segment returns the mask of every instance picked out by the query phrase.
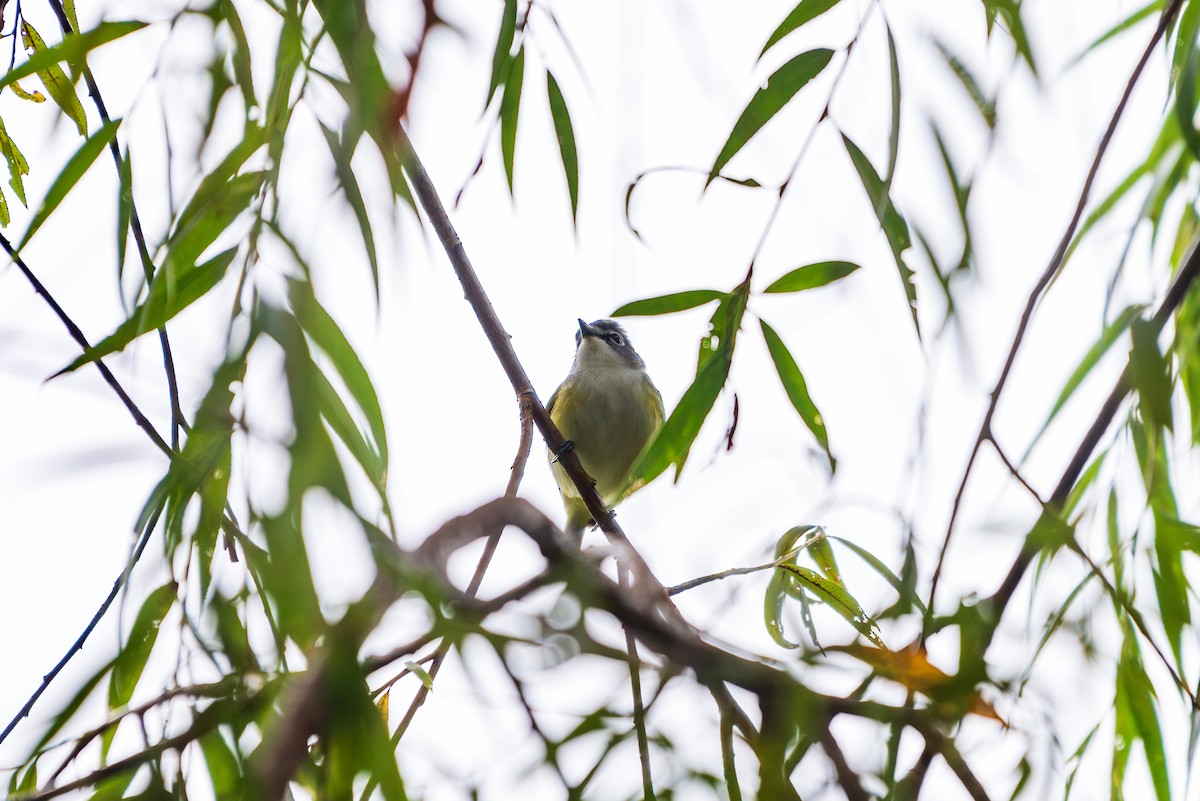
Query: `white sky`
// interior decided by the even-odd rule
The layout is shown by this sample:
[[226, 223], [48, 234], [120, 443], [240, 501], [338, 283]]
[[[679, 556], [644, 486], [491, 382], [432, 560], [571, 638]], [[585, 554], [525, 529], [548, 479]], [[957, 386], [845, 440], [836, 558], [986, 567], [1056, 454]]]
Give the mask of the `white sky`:
[[[864, 268], [833, 288], [750, 303], [787, 341], [827, 422], [840, 470], [829, 483], [814, 445], [777, 382], [753, 317], [743, 327], [730, 385], [741, 401], [736, 448], [718, 453], [731, 401], [720, 399], [677, 485], [665, 476], [620, 507], [620, 522], [665, 584], [763, 560], [783, 530], [818, 522], [899, 569], [903, 531], [894, 509], [913, 519], [925, 580], [936, 558], [952, 495], [1025, 298], [1061, 235], [1101, 133], [1152, 26], [1143, 25], [1068, 71], [1066, 62], [1136, 3], [1025, 3], [1042, 86], [1015, 67], [1005, 35], [985, 41], [980, 3], [884, 3], [899, 48], [905, 111], [894, 197], [946, 263], [959, 251], [956, 216], [928, 129], [931, 117], [942, 128], [961, 176], [977, 175], [971, 210], [978, 273], [957, 285], [961, 326], [922, 350], [915, 339], [892, 259], [836, 132], [844, 131], [882, 166], [889, 114], [887, 52], [879, 8], [872, 11], [828, 121], [820, 127], [755, 268], [756, 289], [800, 264], [846, 258]], [[576, 317], [595, 320], [630, 300], [694, 288], [728, 289], [740, 282], [773, 203], [773, 193], [717, 184], [702, 196], [700, 176], [669, 172], [646, 179], [631, 206], [641, 243], [623, 225], [625, 187], [640, 171], [669, 164], [707, 169], [749, 96], [777, 65], [806, 48], [844, 46], [870, 4], [845, 0], [837, 9], [780, 44], [756, 67], [760, 47], [793, 3], [691, 3], [553, 4], [586, 76], [582, 76], [542, 14], [532, 21], [513, 202], [507, 198], [496, 135], [480, 117], [500, 3], [457, 2], [441, 10], [467, 37], [439, 30], [427, 51], [412, 108], [412, 139], [448, 203], [485, 149], [485, 163], [451, 216], [543, 400], [570, 367]], [[441, 253], [403, 211], [391, 226], [378, 159], [364, 151], [356, 161], [380, 242], [383, 299], [374, 313], [367, 264], [352, 216], [336, 194], [323, 139], [302, 108], [287, 151], [296, 180], [284, 184], [284, 223], [314, 265], [320, 296], [364, 357], [384, 404], [392, 452], [391, 497], [405, 545], [503, 491], [518, 435], [511, 393]], [[126, 559], [132, 524], [165, 464], [93, 371], [42, 382], [77, 354], [65, 334], [12, 267], [0, 272], [0, 559], [0, 712], [6, 722], [89, 619]], [[98, 53], [92, 61], [113, 116], [131, 115], [121, 139], [133, 143], [139, 208], [151, 240], [169, 224], [162, 108], [172, 135], [175, 200], [191, 185], [204, 30], [184, 24], [171, 35], [163, 24]], [[996, 436], [1019, 457], [1067, 375], [1100, 331], [1105, 288], [1125, 237], [1118, 226], [1097, 233], [1077, 255], [1038, 313], [997, 419]], [[1111, 703], [1111, 669], [1083, 663], [1078, 650], [1064, 645], [1047, 656], [1076, 668], [1035, 675], [1026, 704], [997, 701], [1017, 731], [973, 720], [964, 736], [967, 758], [1000, 797], [1027, 740], [1041, 768], [1068, 755]], [[25, 252], [29, 263], [94, 342], [123, 320], [114, 282], [115, 178], [104, 158]], [[527, 728], [483, 653], [478, 686], [452, 663], [419, 718], [404, 762], [418, 787], [438, 763], [453, 772], [473, 747], [497, 770], [494, 791], [537, 757], [535, 741], [500, 759]], [[939, 599], [994, 590], [1036, 509], [986, 451], [971, 485]], [[671, 409], [690, 382], [709, 309], [624, 322]], [[693, 622], [740, 648], [790, 659], [771, 644], [761, 623], [762, 574], [687, 593], [679, 604]], [[726, 173], [774, 183], [782, 179], [826, 98], [836, 62], [734, 159]], [[33, 208], [77, 142], [73, 127], [6, 94], [0, 113], [34, 168], [26, 183]], [[171, 324], [185, 408], [196, 407], [223, 346], [220, 326], [232, 286]], [[1096, 186], [1102, 194], [1133, 166], [1155, 134], [1164, 103], [1165, 59], [1160, 51], [1136, 93]], [[49, 716], [115, 648], [119, 615], [113, 613], [0, 752], [0, 769], [16, 763]], [[1033, 484], [1047, 495], [1120, 366], [1111, 360], [1050, 433], [1028, 469]], [[578, 661], [530, 677], [547, 710], [583, 710], [604, 700], [625, 707], [622, 679]], [[359, 549], [331, 527], [312, 533], [313, 564], [330, 609], [356, 597], [371, 575]], [[579, 229], [574, 232], [540, 74], [550, 65], [571, 107], [581, 156]], [[168, 414], [156, 342], [149, 337], [110, 364], [163, 431]], [[986, 127], [928, 40], [936, 35], [991, 88], [1001, 84], [998, 137], [986, 154]], [[1122, 303], [1153, 299], [1162, 282], [1149, 271], [1144, 231], [1117, 292]], [[840, 559], [851, 589], [870, 612], [892, 603], [891, 590], [846, 552]], [[521, 494], [555, 516], [562, 513], [541, 449], [535, 446]], [[377, 3], [384, 55], [395, 57], [412, 39], [403, 4]], [[173, 4], [117, 2], [80, 9], [81, 21], [169, 15]], [[931, 337], [943, 319], [937, 288], [914, 249], [922, 323]], [[529, 567], [530, 547], [508, 542], [485, 587], [502, 588]], [[247, 390], [267, 434], [277, 378], [266, 358]], [[264, 503], [281, 479], [267, 446], [257, 446], [249, 482]], [[698, 711], [685, 694], [667, 699], [652, 721], [672, 731]], [[1079, 781], [1080, 798], [1106, 786], [1108, 757], [1100, 748]], [[159, 583], [156, 536], [132, 584], [135, 598]], [[288, 266], [280, 253], [267, 253], [258, 279], [268, 292]], [[830, 615], [817, 621], [824, 644], [850, 641], [852, 630]], [[915, 469], [911, 464], [922, 395], [928, 392], [927, 441]], [[529, 798], [557, 797], [554, 782], [540, 774], [523, 787]], [[269, 41], [272, 19], [243, 11], [247, 26]], [[47, 11], [29, 4], [25, 11], [45, 35], [55, 27]], [[950, 667], [956, 645], [931, 641], [934, 662]], [[1183, 779], [1184, 739], [1167, 744], [1177, 778]], [[997, 646], [996, 661], [1011, 677], [1024, 663]], [[1014, 606], [1011, 654], [1028, 652]], [[1060, 750], [1049, 753], [1042, 714], [1053, 717]], [[715, 766], [715, 728], [695, 757]], [[1108, 632], [1096, 632], [1105, 659], [1120, 645]], [[1067, 590], [1081, 573], [1064, 559], [1058, 564]], [[426, 798], [458, 798], [453, 786], [437, 783]], [[807, 669], [815, 682], [836, 689], [839, 676]], [[19, 235], [29, 214], [17, 208], [8, 233]], [[896, 648], [914, 633], [902, 628], [884, 636]], [[402, 709], [412, 688], [402, 683], [391, 704]], [[614, 774], [614, 798], [632, 777]]]

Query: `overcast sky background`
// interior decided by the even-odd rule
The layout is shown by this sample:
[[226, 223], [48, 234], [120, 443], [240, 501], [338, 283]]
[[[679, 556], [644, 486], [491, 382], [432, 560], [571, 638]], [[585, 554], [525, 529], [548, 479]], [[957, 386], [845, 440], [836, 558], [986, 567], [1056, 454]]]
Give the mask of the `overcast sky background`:
[[[576, 318], [596, 319], [631, 300], [695, 288], [730, 289], [741, 281], [775, 200], [772, 192], [704, 182], [696, 173], [664, 172], [645, 179], [630, 205], [640, 242], [622, 219], [626, 187], [643, 170], [672, 164], [706, 171], [752, 92], [785, 59], [816, 46], [843, 48], [865, 15], [867, 21], [827, 121], [819, 127], [755, 266], [756, 289], [800, 264], [844, 258], [863, 268], [831, 288], [750, 302], [789, 344], [827, 423], [839, 468], [833, 480], [776, 378], [753, 317], [742, 328], [730, 382], [741, 411], [733, 451], [721, 448], [733, 395], [720, 398], [677, 485], [666, 475], [621, 506], [619, 521], [665, 584], [766, 559], [779, 535], [796, 524], [819, 523], [899, 569], [906, 517], [912, 521], [925, 579], [936, 559], [954, 491], [1025, 299], [1063, 232], [1101, 133], [1153, 25], [1143, 24], [1074, 66], [1068, 64], [1095, 37], [1137, 7], [1129, 2], [1030, 2], [1023, 5], [1043, 84], [1013, 63], [1011, 42], [1001, 31], [986, 41], [981, 3], [847, 1], [754, 61], [793, 3], [662, 2], [552, 5], [583, 67], [582, 75], [543, 13], [533, 15], [517, 154], [515, 200], [508, 200], [496, 133], [481, 116], [501, 2], [446, 2], [438, 8], [464, 35], [437, 30], [425, 55], [411, 110], [413, 141], [448, 204], [486, 156], [451, 217], [543, 401], [571, 366]], [[377, 313], [355, 221], [338, 194], [320, 129], [301, 119], [287, 148], [295, 180], [284, 183], [284, 223], [314, 267], [318, 294], [359, 350], [381, 394], [391, 447], [390, 490], [403, 544], [414, 545], [444, 521], [502, 493], [517, 442], [516, 403], [440, 250], [402, 209], [393, 226], [378, 158], [365, 151], [355, 160], [376, 224], [383, 276]], [[165, 466], [94, 371], [43, 382], [78, 353], [15, 268], [0, 270], [0, 566], [0, 716], [7, 721], [78, 634], [123, 567], [137, 514]], [[133, 143], [139, 208], [150, 239], [159, 240], [170, 220], [169, 190], [178, 198], [196, 181], [197, 106], [206, 96], [204, 26], [187, 19], [173, 31], [159, 24], [90, 59], [113, 116], [129, 116], [120, 139]], [[880, 167], [886, 158], [890, 94], [884, 13], [897, 39], [904, 93], [900, 159], [892, 196], [947, 264], [961, 248], [953, 203], [930, 133], [930, 119], [943, 130], [960, 175], [976, 177], [971, 208], [977, 272], [956, 284], [959, 322], [938, 336], [944, 310], [924, 259], [913, 249], [925, 345], [915, 338], [894, 263], [837, 132], [846, 132]], [[1117, 224], [1091, 237], [1043, 302], [997, 416], [996, 435], [1012, 456], [1021, 455], [1067, 376], [1101, 330], [1106, 286], [1127, 232]], [[123, 320], [115, 282], [115, 176], [103, 158], [26, 251], [27, 261], [94, 342]], [[992, 698], [1016, 730], [972, 719], [962, 743], [974, 768], [1001, 788], [1028, 740], [1054, 754], [1041, 715], [1054, 717], [1061, 761], [1111, 705], [1111, 675], [1062, 644], [1035, 678], [1025, 703]], [[435, 777], [476, 749], [534, 797], [555, 797], [548, 776], [526, 777], [503, 756], [528, 728], [501, 708], [509, 689], [472, 681], [453, 660], [417, 722], [406, 764], [431, 799], [458, 797]], [[939, 597], [948, 611], [963, 595], [993, 591], [1038, 509], [986, 451], [972, 480]], [[679, 602], [688, 619], [736, 647], [786, 658], [760, 623], [765, 573], [690, 591]], [[822, 107], [845, 52], [728, 166], [726, 173], [775, 185], [783, 179]], [[711, 307], [677, 315], [624, 321], [670, 409], [688, 386]], [[194, 410], [222, 353], [232, 283], [171, 325], [185, 409]], [[0, 114], [34, 167], [26, 183], [33, 208], [78, 140], [48, 105], [35, 107], [4, 94]], [[1160, 50], [1134, 96], [1096, 185], [1104, 194], [1145, 154], [1163, 113], [1167, 59]], [[1026, 476], [1047, 495], [1121, 366], [1120, 347], [1035, 453]], [[0, 769], [17, 763], [46, 720], [115, 649], [121, 614], [113, 613], [0, 752]], [[330, 610], [357, 597], [372, 575], [363, 545], [313, 526], [313, 562]], [[262, 429], [241, 481], [264, 505], [278, 488], [281, 463], [270, 446], [275, 377], [265, 356], [247, 388]], [[547, 64], [561, 83], [572, 112], [581, 155], [579, 226], [574, 230], [541, 75]], [[109, 362], [162, 431], [169, 417], [156, 341], [149, 337]], [[547, 709], [585, 708], [593, 696], [625, 703], [622, 679], [572, 663], [539, 682]], [[991, 90], [1002, 83], [995, 142], [931, 42], [948, 45]], [[1116, 308], [1160, 293], [1142, 231], [1117, 289]], [[382, 53], [398, 66], [414, 34], [408, 4], [376, 2]], [[536, 446], [520, 493], [557, 518], [563, 513], [541, 447]], [[840, 558], [851, 590], [870, 612], [892, 603], [891, 589], [847, 553]], [[81, 24], [140, 15], [169, 19], [175, 3], [113, 2], [79, 7]], [[485, 585], [498, 590], [529, 569], [530, 547], [512, 538]], [[156, 537], [131, 584], [134, 599], [161, 581]], [[256, 279], [268, 294], [291, 268], [283, 253], [266, 253]], [[1107, 785], [1108, 756], [1100, 749], [1078, 783], [1081, 798]], [[823, 643], [848, 643], [853, 632], [833, 615], [817, 616]], [[248, 29], [270, 42], [275, 20], [242, 5]], [[25, 14], [46, 34], [55, 28], [46, 8], [26, 2]], [[994, 650], [1016, 676], [1027, 646]], [[930, 642], [934, 662], [952, 666], [954, 642]], [[1187, 761], [1183, 735], [1166, 743], [1176, 769]], [[1016, 606], [1002, 636], [1026, 636]], [[312, 105], [327, 123], [337, 120], [314, 87]], [[30, 215], [17, 207], [8, 234], [17, 239]], [[1120, 642], [1103, 630], [1096, 635], [1111, 661]], [[716, 737], [695, 746], [700, 760], [716, 755]], [[222, 155], [216, 141], [200, 157], [206, 170]], [[915, 632], [896, 630], [885, 639], [898, 648]], [[163, 120], [173, 142], [169, 185]], [[834, 671], [811, 670], [815, 682], [837, 682]], [[672, 727], [669, 702], [651, 722]], [[1049, 591], [1034, 603], [1035, 614], [1059, 598]], [[1182, 498], [1184, 520], [1197, 511], [1195, 499]]]

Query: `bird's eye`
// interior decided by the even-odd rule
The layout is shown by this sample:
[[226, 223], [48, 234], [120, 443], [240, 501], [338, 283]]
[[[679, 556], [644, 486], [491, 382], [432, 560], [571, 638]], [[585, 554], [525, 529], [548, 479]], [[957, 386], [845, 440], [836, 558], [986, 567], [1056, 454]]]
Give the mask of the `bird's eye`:
[[623, 341], [621, 337], [618, 333], [613, 332], [607, 335], [607, 339], [615, 346], [619, 347], [623, 345]]

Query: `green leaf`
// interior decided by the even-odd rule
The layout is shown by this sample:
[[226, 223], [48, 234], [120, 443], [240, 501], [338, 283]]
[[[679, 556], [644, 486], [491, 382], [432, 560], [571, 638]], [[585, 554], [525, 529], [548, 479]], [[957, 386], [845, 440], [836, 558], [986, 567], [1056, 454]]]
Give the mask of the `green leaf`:
[[126, 321], [111, 334], [60, 371], [55, 376], [74, 371], [113, 352], [121, 351], [137, 337], [161, 327], [196, 300], [203, 296], [220, 282], [237, 252], [235, 247], [219, 254], [207, 262], [188, 271], [174, 283], [174, 287], [168, 288], [169, 281], [161, 270], [153, 281], [145, 302], [137, 307]]
[[33, 217], [16, 250], [21, 251], [41, 226], [51, 215], [114, 138], [120, 125], [120, 120], [111, 120], [102, 126], [93, 136], [86, 140], [69, 160], [50, 186], [40, 207]]
[[242, 95], [244, 104], [247, 111], [256, 107], [258, 103], [253, 84], [253, 75], [250, 56], [251, 51], [242, 21], [232, 0], [220, 0], [220, 10], [233, 36], [234, 44], [232, 55], [233, 72]]
[[122, 277], [132, 216], [133, 201], [132, 196], [132, 175], [131, 158], [128, 152], [122, 156], [118, 168], [117, 227], [117, 276], [119, 284]]
[[371, 270], [375, 295], [377, 302], [379, 297], [379, 268], [375, 240], [372, 227], [358, 182], [351, 165], [355, 143], [339, 139], [335, 132], [321, 124], [335, 167], [335, 172], [340, 186], [357, 219]]
[[524, 48], [522, 47], [515, 56], [511, 69], [506, 78], [500, 107], [501, 145], [503, 161], [510, 194], [514, 192], [514, 172], [516, 139], [524, 69]]
[[[1166, 763], [1162, 731], [1157, 714], [1157, 702], [1151, 681], [1142, 664], [1135, 634], [1126, 622], [1124, 642], [1117, 670], [1116, 691], [1116, 732], [1118, 741], [1124, 739], [1126, 748], [1137, 740], [1141, 740], [1158, 801], [1168, 801], [1172, 798]], [[1119, 782], [1123, 783], [1123, 769], [1118, 773], [1114, 768], [1114, 789], [1119, 790]]]
[[579, 166], [574, 131], [568, 108], [557, 82], [552, 74], [547, 71], [547, 87], [549, 104], [569, 192], [573, 221], [577, 215], [579, 188]]
[[796, 268], [777, 279], [764, 290], [765, 293], [789, 293], [824, 286], [847, 276], [859, 268], [859, 265], [844, 261], [825, 261]]
[[827, 535], [827, 539], [835, 541], [848, 548], [857, 555], [896, 590], [900, 597], [900, 602], [918, 610], [922, 615], [926, 612], [925, 607], [913, 586], [896, 574], [876, 556], [857, 544], [845, 538]]
[[1021, 461], [1025, 461], [1037, 443], [1065, 404], [1099, 361], [1143, 310], [1145, 306], [1137, 305], [1126, 308], [1105, 328], [1100, 337], [1092, 346], [1068, 379], [1059, 394], [1048, 416], [1028, 446]]
[[898, 155], [901, 118], [901, 85], [897, 51], [894, 39], [890, 26], [885, 22], [889, 55], [889, 70], [891, 89], [891, 116], [888, 142], [889, 148], [885, 183], [890, 187], [893, 178]]
[[504, 75], [511, 57], [511, 50], [515, 34], [517, 15], [517, 0], [505, 0], [502, 16], [492, 60], [492, 67], [488, 94], [485, 107], [489, 105], [496, 91], [504, 81]]
[[63, 61], [77, 63], [93, 49], [146, 27], [148, 23], [139, 21], [127, 22], [102, 22], [95, 28], [86, 32], [65, 36], [63, 41], [51, 47], [42, 46], [33, 53], [26, 62], [5, 73], [0, 79], [0, 90], [32, 74], [40, 74]]
[[[10, 183], [15, 193], [23, 205], [27, 205], [23, 180], [23, 176], [29, 174], [30, 169], [27, 161], [15, 142], [8, 134], [1, 119], [0, 121], [0, 149], [7, 163], [10, 176]], [[7, 227], [9, 220], [7, 214], [7, 207], [5, 204], [5, 217], [0, 223]]]
[[838, 584], [844, 586], [844, 582], [839, 571], [834, 553], [827, 537], [820, 536], [809, 546], [808, 550], [826, 577]]
[[177, 601], [178, 586], [173, 582], [169, 582], [155, 589], [143, 602], [124, 646], [119, 653], [114, 663], [109, 692], [109, 708], [116, 709], [125, 706], [130, 700], [155, 643], [163, 619]]
[[1171, 403], [1172, 385], [1169, 364], [1160, 351], [1157, 342], [1158, 330], [1152, 322], [1139, 318], [1131, 323], [1132, 344], [1130, 363], [1132, 383], [1139, 395], [1139, 405], [1148, 425], [1172, 429], [1172, 414]]
[[772, 570], [772, 575], [765, 592], [764, 603], [764, 622], [767, 630], [773, 641], [782, 648], [795, 649], [802, 646], [798, 643], [794, 642], [787, 637], [782, 618], [785, 602], [788, 597], [787, 586], [791, 581], [786, 572], [780, 569]]
[[760, 53], [759, 58], [786, 36], [835, 6], [840, 0], [801, 0], [780, 24], [771, 35]]
[[918, 338], [921, 334], [917, 313], [917, 299], [914, 273], [903, 260], [903, 252], [912, 245], [907, 223], [894, 206], [887, 187], [863, 152], [843, 133], [842, 138], [846, 149], [860, 177], [862, 183], [892, 250]]
[[996, 115], [995, 100], [985, 94], [980, 84], [974, 75], [961, 60], [939, 41], [934, 41], [944, 61], [957, 78], [973, 102], [989, 129], [994, 129], [996, 122]]
[[387, 469], [388, 447], [383, 415], [376, 391], [365, 367], [352, 346], [334, 320], [316, 299], [311, 283], [292, 279], [289, 283], [289, 298], [300, 325], [330, 360], [366, 419], [379, 454], [380, 470], [371, 475], [382, 489]]
[[819, 49], [803, 53], [793, 58], [777, 70], [768, 80], [766, 85], [759, 89], [743, 111], [711, 168], [705, 186], [712, 183], [724, 167], [759, 130], [795, 96], [798, 91], [827, 66], [833, 55], [833, 50]]
[[670, 465], [675, 465], [677, 481], [687, 458], [692, 444], [725, 383], [732, 361], [735, 341], [749, 297], [749, 279], [725, 295], [710, 321], [710, 333], [702, 339], [698, 354], [696, 377], [656, 436], [642, 452], [630, 470], [627, 486], [639, 486], [656, 478]]
[[1184, 570], [1182, 555], [1194, 533], [1194, 529], [1171, 516], [1155, 510], [1155, 537], [1154, 541], [1155, 567], [1152, 573], [1164, 631], [1174, 654], [1177, 668], [1183, 671], [1182, 634], [1191, 621], [1189, 603], [1190, 584]]
[[64, 10], [71, 28], [72, 32], [77, 33], [81, 31], [77, 17], [74, 0], [64, 0], [63, 5]]
[[836, 462], [829, 448], [828, 436], [822, 416], [809, 395], [805, 381], [797, 364], [786, 346], [778, 335], [765, 320], [759, 320], [763, 335], [780, 379], [789, 398], [804, 422], [826, 454], [832, 472], [836, 470]]
[[[87, 137], [87, 125], [86, 114], [75, 90], [74, 86], [58, 63], [54, 62], [37, 71], [38, 76], [55, 102], [67, 117], [75, 123], [81, 136]], [[22, 41], [27, 51], [39, 52], [47, 50], [45, 43], [35, 29], [23, 17], [22, 22]]]
[[713, 358], [700, 371], [656, 436], [638, 458], [630, 472], [629, 484], [648, 483], [672, 465], [676, 465], [678, 474], [686, 460], [689, 450], [723, 386], [728, 373], [729, 363], [726, 359]]
[[612, 317], [669, 314], [697, 307], [715, 300], [720, 300], [727, 297], [727, 293], [714, 290], [702, 289], [676, 293], [635, 301], [621, 306], [612, 313]]
[[782, 564], [779, 569], [791, 575], [797, 582], [854, 626], [856, 630], [874, 644], [882, 648], [886, 647], [877, 632], [877, 627], [873, 620], [869, 617], [854, 598], [844, 587], [808, 568], [792, 564]]
[[1125, 17], [1094, 40], [1081, 52], [1068, 63], [1069, 67], [1073, 66], [1083, 59], [1089, 53], [1137, 25], [1141, 21], [1162, 10], [1162, 0], [1152, 0], [1148, 3]]
[[208, 776], [212, 784], [215, 797], [219, 799], [237, 798], [245, 786], [243, 772], [239, 758], [225, 740], [218, 727], [205, 735], [199, 740]]
[[433, 679], [427, 671], [418, 663], [410, 660], [405, 662], [405, 667], [414, 675], [418, 677], [424, 687], [431, 690], [433, 687]]

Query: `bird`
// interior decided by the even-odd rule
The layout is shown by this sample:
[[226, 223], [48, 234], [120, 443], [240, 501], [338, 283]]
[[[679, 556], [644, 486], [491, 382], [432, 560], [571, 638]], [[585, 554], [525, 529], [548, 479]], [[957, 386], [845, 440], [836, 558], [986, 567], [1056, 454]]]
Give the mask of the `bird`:
[[558, 459], [568, 450], [574, 450], [585, 472], [594, 480], [596, 489], [607, 508], [611, 509], [641, 485], [627, 482], [630, 469], [641, 452], [663, 424], [665, 413], [661, 394], [648, 375], [643, 359], [639, 356], [622, 326], [612, 320], [602, 319], [590, 323], [578, 318], [575, 357], [569, 374], [551, 396], [545, 408], [567, 442], [558, 452], [549, 451], [552, 471], [561, 493], [567, 515], [566, 531], [579, 539], [592, 520], [576, 487]]

